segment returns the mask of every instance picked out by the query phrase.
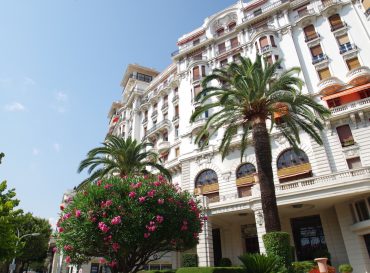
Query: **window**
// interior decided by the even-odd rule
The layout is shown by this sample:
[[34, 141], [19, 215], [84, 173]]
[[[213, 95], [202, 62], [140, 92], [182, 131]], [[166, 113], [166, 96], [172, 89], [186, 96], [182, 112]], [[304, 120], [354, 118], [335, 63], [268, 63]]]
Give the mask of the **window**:
[[202, 171], [197, 177], [195, 183], [195, 187], [197, 187], [209, 184], [213, 184], [218, 183], [218, 179], [217, 175], [215, 171], [210, 169], [209, 169]]
[[256, 169], [254, 165], [250, 163], [245, 163], [241, 165], [240, 165], [237, 170], [236, 173], [236, 177], [239, 178], [251, 175], [256, 173]]
[[194, 86], [194, 100], [197, 96], [202, 90], [200, 85], [196, 85], [198, 86]]
[[163, 101], [165, 105], [168, 101], [168, 95], [166, 95], [163, 97]]
[[347, 34], [337, 37], [337, 41], [339, 45], [343, 45], [349, 43], [350, 43], [349, 38]]
[[225, 43], [220, 43], [222, 44], [218, 44], [218, 53], [220, 54], [226, 51], [226, 48]]
[[193, 41], [193, 46], [194, 46], [200, 43], [200, 39], [199, 38], [194, 40]]
[[365, 200], [361, 200], [356, 202], [355, 201], [354, 206], [358, 217], [358, 221], [364, 221], [370, 219], [369, 211]]
[[147, 82], [151, 82], [152, 80], [152, 76], [146, 75], [138, 72], [136, 76], [137, 79], [143, 81]]
[[146, 125], [143, 129], [144, 135], [144, 137], [147, 133], [147, 129]]
[[359, 92], [360, 96], [361, 100], [362, 99], [370, 97], [370, 88]]
[[350, 146], [354, 144], [354, 141], [351, 130], [349, 125], [343, 125], [336, 128], [338, 136], [340, 140], [342, 147], [345, 147]]
[[370, 0], [363, 0], [361, 1], [363, 6], [366, 13], [369, 14], [370, 8]]
[[312, 57], [316, 57], [322, 55], [323, 53], [321, 46], [322, 45], [318, 45], [316, 46], [310, 48], [310, 49]]
[[175, 126], [175, 138], [178, 138], [179, 136], [179, 126], [177, 126], [179, 125]]
[[235, 37], [230, 40], [231, 48], [234, 48], [238, 46], [239, 44], [238, 39], [239, 38]]
[[228, 60], [226, 59], [224, 59], [220, 61], [220, 66], [223, 67], [227, 65], [228, 64]]
[[344, 25], [339, 15], [337, 14], [335, 14], [329, 17], [329, 21], [331, 26], [331, 31], [334, 31], [343, 27]]
[[362, 165], [360, 157], [357, 157], [353, 158], [347, 159], [348, 168], [351, 169], [357, 169], [362, 167]]
[[153, 111], [156, 111], [157, 109], [157, 104], [156, 102], [153, 106]]
[[317, 32], [316, 34], [315, 27], [312, 25], [308, 25], [310, 26], [307, 26], [303, 29], [305, 34], [305, 41], [307, 42], [312, 40], [318, 37]]
[[349, 70], [352, 70], [361, 66], [357, 57], [347, 60], [346, 61], [347, 66]]
[[175, 149], [175, 156], [178, 157], [180, 156], [180, 148], [178, 147], [176, 148]]
[[231, 22], [228, 26], [229, 31], [232, 31], [236, 26], [236, 22]]
[[253, 15], [256, 16], [262, 14], [262, 12], [261, 8], [258, 9], [253, 11]]
[[329, 108], [333, 108], [341, 105], [341, 101], [340, 98], [333, 98], [335, 99], [327, 100], [327, 103]]
[[175, 106], [175, 116], [179, 116], [179, 106]]
[[325, 68], [323, 69], [318, 71], [318, 75], [320, 80], [323, 80], [331, 77], [331, 74], [329, 68]]
[[271, 65], [273, 64], [273, 62], [272, 55], [268, 56], [265, 58], [267, 63]]
[[221, 28], [216, 31], [217, 35], [218, 36], [222, 36], [224, 33], [224, 28]]
[[206, 76], [206, 72], [205, 67], [204, 65], [201, 66], [202, 72], [202, 77]]
[[274, 38], [271, 34], [270, 36], [270, 39], [272, 47], [276, 47], [275, 40], [274, 42]]
[[304, 6], [299, 8], [298, 7], [297, 12], [299, 17], [302, 17], [308, 14], [308, 12], [307, 5]]
[[233, 60], [233, 62], [239, 62], [240, 60], [241, 55], [242, 54], [238, 53], [232, 56]]
[[277, 168], [280, 169], [302, 164], [309, 163], [309, 160], [307, 156], [304, 151], [301, 150], [295, 151], [293, 149], [289, 149], [285, 151], [279, 156], [277, 163]]
[[197, 66], [193, 68], [193, 80], [198, 80], [200, 79], [200, 75], [199, 66]]
[[162, 136], [163, 141], [168, 141], [168, 133], [169, 132], [165, 131]]
[[148, 111], [145, 111], [144, 114], [144, 116], [147, 120], [148, 116]]
[[168, 112], [167, 112], [163, 114], [163, 119], [166, 120], [168, 119]]
[[267, 36], [263, 36], [265, 37], [261, 37], [259, 40], [259, 44], [260, 44], [261, 51], [263, 51], [263, 49], [269, 45], [268, 38]]

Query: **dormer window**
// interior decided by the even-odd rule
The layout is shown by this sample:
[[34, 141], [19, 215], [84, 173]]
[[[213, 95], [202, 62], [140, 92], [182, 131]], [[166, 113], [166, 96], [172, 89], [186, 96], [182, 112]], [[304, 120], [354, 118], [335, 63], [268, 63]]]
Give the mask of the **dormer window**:
[[198, 45], [200, 43], [200, 39], [198, 38], [199, 39], [195, 39], [193, 42], [193, 46]]
[[260, 8], [258, 9], [257, 9], [253, 11], [253, 15], [256, 16], [262, 14], [262, 9]]
[[230, 31], [234, 30], [236, 26], [236, 22], [231, 22], [228, 26], [228, 30]]
[[219, 28], [219, 30], [218, 28], [216, 32], [218, 37], [222, 36], [225, 32], [224, 28]]

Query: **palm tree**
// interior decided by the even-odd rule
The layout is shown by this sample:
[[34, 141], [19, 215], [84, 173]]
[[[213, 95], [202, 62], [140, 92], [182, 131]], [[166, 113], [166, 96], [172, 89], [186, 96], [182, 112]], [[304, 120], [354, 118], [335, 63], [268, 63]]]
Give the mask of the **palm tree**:
[[156, 163], [156, 159], [158, 158], [158, 154], [150, 151], [145, 151], [147, 147], [154, 145], [148, 142], [140, 143], [136, 140], [130, 137], [125, 139], [113, 135], [109, 135], [103, 144], [103, 146], [95, 148], [89, 151], [86, 158], [80, 164], [78, 170], [79, 173], [87, 168], [88, 174], [91, 176], [82, 182], [80, 186], [90, 181], [94, 181], [110, 175], [118, 175], [122, 177], [127, 175], [144, 174], [148, 173], [145, 167], [151, 167], [156, 169], [167, 177], [167, 179], [171, 180], [171, 175], [169, 171], [160, 164]]
[[[204, 126], [197, 136], [195, 142], [203, 147], [207, 144], [207, 140], [221, 128], [225, 129], [219, 148], [223, 160], [230, 150], [230, 143], [240, 127], [242, 132], [240, 152], [241, 161], [248, 144], [253, 143], [255, 152], [260, 186], [262, 207], [267, 232], [280, 231], [281, 229], [276, 200], [275, 189], [273, 180], [271, 146], [270, 145], [270, 132], [273, 127], [282, 133], [295, 149], [300, 142], [299, 130], [302, 130], [312, 137], [317, 143], [322, 144], [322, 140], [318, 131], [324, 129], [322, 120], [330, 114], [328, 109], [316, 102], [312, 98], [301, 93], [303, 82], [297, 75], [301, 70], [296, 67], [284, 71], [277, 77], [277, 71], [280, 67], [280, 61], [273, 64], [266, 63], [260, 56], [256, 56], [256, 61], [252, 62], [249, 58], [240, 58], [238, 63], [232, 63], [225, 68], [215, 69], [210, 75], [206, 76], [202, 83], [203, 90], [195, 98], [200, 105], [191, 116], [191, 122], [195, 121], [197, 117], [210, 110], [213, 112]], [[280, 116], [278, 123], [275, 119], [276, 115]], [[247, 137], [252, 133], [251, 141]], [[218, 85], [211, 85], [217, 80]], [[271, 124], [270, 130], [266, 127]]]

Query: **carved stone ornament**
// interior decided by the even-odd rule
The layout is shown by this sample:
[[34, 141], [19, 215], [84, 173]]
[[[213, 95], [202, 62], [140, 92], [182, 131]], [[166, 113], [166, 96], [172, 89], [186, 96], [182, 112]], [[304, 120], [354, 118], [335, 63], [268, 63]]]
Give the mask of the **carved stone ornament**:
[[352, 158], [355, 157], [359, 157], [360, 155], [359, 151], [359, 147], [356, 145], [354, 145], [349, 148], [344, 149], [343, 151], [346, 159]]
[[236, 13], [231, 13], [215, 21], [213, 25], [213, 30], [216, 31], [222, 27], [226, 27], [229, 24], [234, 21], [236, 22], [237, 21], [237, 17]]

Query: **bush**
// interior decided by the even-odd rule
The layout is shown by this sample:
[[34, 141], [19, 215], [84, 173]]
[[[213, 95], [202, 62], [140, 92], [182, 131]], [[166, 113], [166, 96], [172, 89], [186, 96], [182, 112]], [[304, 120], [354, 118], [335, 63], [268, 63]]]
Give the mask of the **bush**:
[[231, 267], [232, 265], [232, 263], [230, 259], [228, 258], [222, 258], [219, 263], [219, 267]]
[[245, 254], [239, 257], [239, 258], [243, 264], [245, 272], [246, 273], [273, 273], [278, 265], [278, 260], [276, 256], [266, 256], [262, 254]]
[[292, 265], [292, 272], [295, 273], [308, 273], [311, 269], [315, 267], [315, 263], [312, 261], [303, 261], [299, 262], [293, 262]]
[[349, 272], [353, 272], [353, 269], [351, 265], [349, 264], [341, 264], [339, 267], [339, 271], [342, 273]]
[[266, 254], [269, 256], [276, 256], [278, 260], [278, 262], [279, 268], [284, 267], [288, 269], [291, 267], [292, 260], [292, 256], [290, 242], [290, 237], [288, 233], [284, 232], [271, 232], [264, 235], [263, 236], [263, 240], [266, 250]]
[[183, 264], [182, 266], [186, 268], [187, 267], [197, 267], [198, 265], [198, 258], [197, 254], [193, 254], [185, 253], [187, 254], [183, 254]]
[[181, 268], [177, 269], [176, 273], [245, 273], [244, 269], [240, 267], [193, 267], [191, 268]]
[[144, 272], [149, 273], [176, 273], [176, 270], [175, 269], [171, 270], [169, 269], [165, 269], [167, 270], [149, 270]]

